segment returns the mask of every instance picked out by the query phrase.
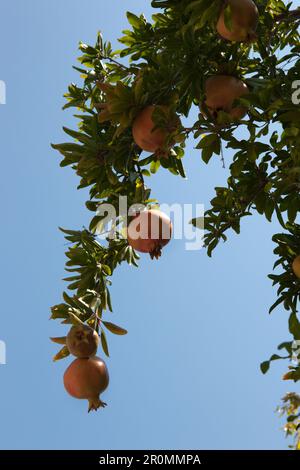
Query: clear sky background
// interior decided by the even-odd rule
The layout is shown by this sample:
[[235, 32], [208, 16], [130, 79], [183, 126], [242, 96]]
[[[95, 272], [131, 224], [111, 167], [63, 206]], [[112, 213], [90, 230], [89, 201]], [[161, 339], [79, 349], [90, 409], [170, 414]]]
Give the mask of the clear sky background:
[[[62, 376], [71, 359], [55, 364], [50, 361], [57, 348], [47, 338], [63, 335], [66, 329], [57, 322], [49, 321], [49, 306], [60, 302], [64, 284], [65, 242], [57, 226], [77, 229], [88, 223], [89, 213], [84, 206], [88, 193], [76, 190], [78, 179], [71, 169], [59, 169], [59, 154], [50, 148], [50, 143], [66, 140], [61, 125], [75, 126], [70, 113], [60, 111], [64, 101], [62, 96], [70, 82], [80, 80], [71, 67], [76, 61], [78, 40], [93, 44], [98, 30], [117, 47], [117, 39], [127, 26], [126, 9], [151, 16], [150, 0], [88, 0], [2, 0], [0, 21], [1, 66], [0, 77], [7, 84], [7, 104], [0, 107], [1, 137], [0, 141], [1, 163], [0, 203], [1, 207], [1, 294], [0, 337], [7, 345], [7, 366], [0, 365], [0, 447], [6, 449], [283, 449], [287, 446], [275, 408], [286, 391], [298, 390], [295, 386], [280, 381], [286, 365], [275, 364], [267, 376], [261, 374], [259, 364], [273, 353], [277, 345], [288, 338], [286, 312], [278, 309], [269, 318], [268, 309], [277, 296], [267, 277], [274, 263], [272, 235], [279, 227], [257, 216], [244, 220], [240, 237], [230, 233], [229, 241], [219, 246], [210, 260], [204, 251], [186, 252], [183, 240], [170, 243], [157, 263], [143, 256], [139, 269], [123, 266], [114, 273], [112, 293], [114, 312], [111, 320], [130, 330], [126, 337], [108, 336], [112, 357], [107, 361], [111, 378], [110, 388], [103, 396], [110, 406], [96, 413], [87, 414], [87, 402], [71, 399], [63, 389]], [[190, 140], [186, 153], [187, 180], [177, 178], [163, 170], [149, 181], [153, 189], [152, 195], [165, 203], [204, 203], [207, 208], [215, 187], [225, 183], [227, 174], [217, 157], [207, 167]], [[230, 151], [225, 151], [227, 169], [232, 156]]]

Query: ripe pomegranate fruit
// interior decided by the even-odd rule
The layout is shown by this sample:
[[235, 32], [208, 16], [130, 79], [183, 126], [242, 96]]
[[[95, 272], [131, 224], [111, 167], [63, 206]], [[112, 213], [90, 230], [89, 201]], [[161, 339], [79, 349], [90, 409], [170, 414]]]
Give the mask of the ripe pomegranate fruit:
[[237, 120], [242, 119], [247, 112], [247, 109], [243, 106], [232, 106], [235, 100], [249, 93], [249, 89], [245, 83], [233, 76], [221, 75], [216, 75], [207, 79], [205, 85], [205, 91], [206, 99], [205, 104], [214, 118], [218, 118], [218, 112], [223, 111], [229, 114], [233, 120]]
[[300, 255], [299, 255], [293, 260], [292, 267], [293, 271], [296, 277], [300, 279]]
[[137, 251], [144, 253], [149, 253], [152, 259], [154, 258], [158, 259], [161, 255], [161, 250], [170, 240], [172, 236], [172, 223], [168, 216], [160, 211], [155, 209], [148, 210], [145, 210], [139, 213], [130, 223], [127, 230], [128, 243]]
[[138, 115], [134, 121], [132, 129], [132, 132], [135, 143], [143, 150], [154, 153], [164, 148], [166, 144], [166, 140], [170, 132], [172, 132], [179, 126], [179, 118], [175, 115], [171, 118], [166, 129], [160, 128], [155, 128], [155, 123], [152, 118], [154, 110], [158, 108], [167, 114], [168, 110], [167, 106], [157, 106], [151, 105], [142, 110]]
[[90, 358], [77, 358], [72, 362], [65, 372], [63, 380], [66, 391], [73, 397], [79, 399], [87, 399], [89, 402], [89, 407], [87, 411], [96, 410], [100, 407], [105, 407], [106, 403], [102, 402], [100, 398], [100, 393], [104, 392], [109, 383], [109, 377], [107, 368], [105, 362], [98, 357], [92, 357]]
[[66, 339], [66, 344], [68, 348], [70, 353], [79, 358], [87, 358], [95, 355], [97, 351], [99, 344], [100, 339], [96, 331], [87, 325], [81, 325], [72, 326], [69, 332]]
[[[255, 3], [251, 0], [226, 0], [222, 8], [220, 16], [217, 23], [217, 30], [221, 37], [230, 41], [247, 42], [253, 42], [257, 37], [255, 32], [258, 24], [259, 13]], [[225, 9], [229, 4], [231, 11], [231, 29], [228, 29], [225, 23]]]

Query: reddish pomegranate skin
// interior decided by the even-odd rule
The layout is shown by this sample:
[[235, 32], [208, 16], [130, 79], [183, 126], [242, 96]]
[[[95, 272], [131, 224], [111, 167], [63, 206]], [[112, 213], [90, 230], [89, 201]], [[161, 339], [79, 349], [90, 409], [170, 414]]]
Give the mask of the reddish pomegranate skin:
[[[258, 39], [255, 32], [257, 28], [259, 16], [258, 10], [255, 4], [252, 0], [226, 0], [217, 23], [217, 30], [221, 37], [229, 41], [246, 42], [252, 42]], [[232, 24], [230, 31], [225, 24], [225, 8], [229, 5], [231, 9], [231, 16]]]
[[223, 111], [229, 114], [232, 119], [239, 120], [243, 118], [247, 112], [247, 109], [243, 106], [234, 106], [233, 103], [237, 99], [248, 94], [249, 90], [247, 86], [244, 82], [233, 76], [221, 75], [215, 75], [207, 79], [205, 83], [205, 89], [206, 99], [205, 103], [211, 114], [214, 118], [218, 118], [218, 112]]
[[172, 236], [172, 223], [168, 216], [159, 210], [152, 209], [150, 210], [146, 210], [137, 215], [128, 226], [127, 235], [129, 245], [137, 251], [144, 253], [149, 253], [152, 259], [155, 258], [159, 258], [161, 254], [161, 249], [168, 244]]
[[[154, 153], [164, 147], [165, 142], [168, 135], [166, 130], [158, 128], [154, 130], [155, 124], [152, 118], [153, 113], [157, 106], [151, 105], [142, 110], [138, 115], [135, 120], [133, 124], [132, 132], [135, 143], [143, 150], [149, 152]], [[168, 109], [164, 106], [159, 107], [163, 110]]]
[[89, 402], [89, 407], [88, 411], [96, 410], [100, 407], [105, 407], [106, 403], [102, 402], [100, 398], [100, 394], [105, 391], [109, 383], [109, 377], [107, 368], [105, 362], [98, 357], [92, 357], [90, 358], [77, 358], [72, 362], [65, 372], [63, 380], [66, 391], [73, 397], [79, 399], [87, 399]]

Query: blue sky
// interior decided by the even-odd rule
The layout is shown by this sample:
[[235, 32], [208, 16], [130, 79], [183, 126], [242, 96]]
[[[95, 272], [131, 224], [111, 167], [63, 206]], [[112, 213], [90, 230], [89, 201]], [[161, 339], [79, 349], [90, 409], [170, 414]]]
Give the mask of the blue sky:
[[[109, 337], [111, 357], [107, 362], [111, 378], [110, 387], [103, 397], [110, 404], [105, 410], [87, 415], [87, 402], [70, 399], [63, 388], [62, 375], [70, 360], [54, 364], [50, 360], [57, 348], [47, 338], [64, 334], [65, 328], [58, 323], [49, 321], [49, 306], [60, 302], [63, 288], [65, 242], [57, 227], [79, 228], [88, 223], [89, 214], [84, 205], [88, 193], [76, 190], [78, 180], [71, 170], [59, 168], [59, 156], [50, 147], [50, 143], [64, 140], [62, 125], [73, 126], [74, 122], [70, 114], [60, 111], [64, 102], [62, 96], [70, 82], [79, 79], [71, 67], [76, 62], [78, 40], [93, 44], [98, 29], [116, 46], [121, 30], [126, 28], [126, 10], [151, 15], [150, 1], [142, 0], [112, 1], [90, 0], [84, 3], [78, 0], [2, 0], [0, 33], [1, 43], [1, 78], [7, 84], [7, 104], [0, 107], [1, 135], [1, 178], [0, 193], [2, 224], [0, 339], [7, 344], [7, 365], [0, 365], [0, 446], [4, 449], [279, 449], [288, 446], [280, 429], [282, 423], [274, 412], [282, 394], [297, 388], [280, 381], [285, 366], [277, 363], [266, 377], [260, 373], [259, 363], [273, 353], [276, 345], [288, 337], [286, 312], [277, 309], [270, 318], [267, 312], [276, 295], [267, 276], [274, 262], [271, 236], [279, 227], [257, 216], [244, 220], [240, 237], [231, 234], [228, 242], [217, 249], [210, 260], [204, 251], [186, 252], [183, 241], [177, 240], [170, 244], [158, 262], [142, 257], [139, 270], [123, 266], [115, 273], [112, 290], [114, 309], [112, 320], [130, 330], [126, 337]], [[204, 203], [207, 207], [215, 186], [225, 184], [227, 173], [217, 158], [207, 167], [190, 141], [184, 158], [189, 179], [183, 180], [162, 171], [150, 181], [153, 196], [166, 203]], [[232, 155], [226, 150], [225, 157], [228, 166]]]

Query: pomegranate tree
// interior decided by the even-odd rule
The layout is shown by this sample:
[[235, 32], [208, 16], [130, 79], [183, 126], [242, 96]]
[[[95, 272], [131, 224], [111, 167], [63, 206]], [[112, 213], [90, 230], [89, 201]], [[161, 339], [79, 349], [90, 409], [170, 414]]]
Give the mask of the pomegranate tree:
[[[68, 292], [63, 292], [63, 300], [52, 308], [52, 318], [60, 320], [65, 325], [77, 319], [98, 329], [104, 354], [109, 354], [104, 328], [115, 334], [123, 334], [121, 329], [105, 321], [106, 311], [112, 310], [110, 293], [111, 277], [121, 262], [136, 265], [138, 256], [132, 248], [157, 258], [172, 236], [172, 225], [169, 219], [159, 211], [149, 209], [132, 218], [128, 227], [128, 244], [121, 231], [116, 239], [98, 237], [108, 226], [119, 232], [122, 215], [120, 196], [127, 197], [128, 205], [137, 204], [144, 207], [160, 195], [150, 195], [149, 178], [158, 171], [185, 176], [183, 160], [187, 147], [187, 138], [191, 136], [205, 163], [209, 163], [214, 156], [223, 155], [222, 149], [226, 146], [230, 160], [221, 186], [217, 185], [210, 205], [203, 216], [191, 220], [192, 226], [202, 229], [205, 217], [204, 245], [209, 257], [222, 240], [226, 241], [228, 231], [240, 232], [242, 219], [256, 212], [270, 221], [277, 219], [281, 226], [280, 233], [274, 235], [277, 272], [270, 275], [277, 292], [277, 298], [271, 308], [282, 307], [289, 312], [289, 330], [291, 337], [279, 346], [280, 356], [276, 353], [260, 365], [265, 374], [273, 360], [289, 359], [288, 380], [300, 381], [300, 364], [291, 365], [295, 360], [292, 345], [300, 336], [299, 300], [300, 296], [300, 229], [299, 219], [300, 203], [299, 55], [300, 8], [292, 8], [296, 2], [277, 0], [151, 0], [152, 8], [161, 10], [150, 19], [127, 12], [130, 26], [120, 39], [122, 50], [113, 51], [109, 42], [104, 41], [100, 32], [94, 45], [80, 44], [80, 67], [76, 67], [84, 82], [68, 86], [65, 108], [73, 108], [79, 122], [75, 129], [63, 128], [69, 140], [52, 146], [62, 155], [61, 167], [70, 166], [80, 178], [78, 189], [83, 187], [88, 197], [87, 208], [93, 212], [92, 220], [85, 229], [63, 230], [69, 245], [67, 250]], [[91, 410], [103, 405], [99, 395], [108, 385], [106, 365], [94, 356], [98, 337], [79, 335], [73, 330], [68, 339], [70, 351], [78, 356], [65, 373], [65, 387], [74, 397], [89, 399]], [[67, 357], [69, 350], [64, 336], [54, 340], [64, 347], [55, 355], [55, 360]], [[241, 132], [238, 126], [248, 110], [249, 118]], [[112, 204], [114, 211], [109, 211], [107, 224], [102, 209]], [[199, 168], [199, 187], [205, 175]], [[179, 115], [185, 125], [177, 127]], [[201, 115], [194, 111], [201, 104]], [[152, 153], [144, 157], [143, 150]], [[192, 172], [200, 162], [196, 160]]]

